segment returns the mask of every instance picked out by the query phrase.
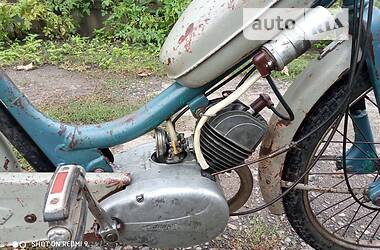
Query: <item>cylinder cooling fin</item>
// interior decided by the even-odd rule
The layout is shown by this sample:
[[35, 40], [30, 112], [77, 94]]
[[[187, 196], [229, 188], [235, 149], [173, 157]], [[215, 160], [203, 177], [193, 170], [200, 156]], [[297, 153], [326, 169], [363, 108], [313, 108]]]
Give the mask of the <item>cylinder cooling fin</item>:
[[248, 107], [241, 102], [237, 101], [228, 106], [224, 109], [217, 113], [217, 115], [209, 119], [206, 124], [202, 127], [201, 134], [201, 150], [209, 166], [211, 173], [228, 169], [244, 163], [244, 160], [250, 157], [260, 143], [267, 130], [267, 123], [261, 115], [248, 113]]

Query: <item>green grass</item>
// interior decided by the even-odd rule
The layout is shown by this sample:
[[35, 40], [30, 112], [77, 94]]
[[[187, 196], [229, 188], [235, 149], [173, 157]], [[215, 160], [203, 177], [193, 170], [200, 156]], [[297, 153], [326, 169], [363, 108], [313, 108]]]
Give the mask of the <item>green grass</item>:
[[102, 98], [98, 95], [91, 95], [89, 96], [82, 97], [68, 103], [64, 104], [60, 104], [45, 106], [43, 106], [42, 111], [46, 113], [50, 117], [57, 120], [67, 123], [80, 124], [87, 124], [104, 122], [119, 118], [130, 113], [138, 108], [138, 106], [134, 104], [115, 102]]
[[[159, 62], [158, 58], [159, 48], [130, 46], [126, 43], [113, 43], [108, 40], [103, 40], [99, 38], [90, 39], [85, 37], [73, 36], [64, 42], [60, 41], [44, 41], [32, 35], [21, 42], [15, 42], [11, 45], [7, 47], [0, 44], [0, 67], [9, 67], [17, 65], [25, 65], [31, 63], [37, 66], [45, 64], [57, 65], [61, 68], [73, 71], [87, 71], [100, 69], [108, 72], [123, 73], [130, 73], [135, 74], [141, 72], [148, 72], [157, 75], [165, 75], [164, 66]], [[279, 72], [273, 72], [273, 76], [280, 80], [287, 81], [291, 81], [304, 70], [310, 60], [315, 57], [316, 52], [312, 51], [307, 53], [296, 59], [287, 66], [289, 70], [289, 75]], [[315, 48], [320, 49], [326, 45], [325, 41], [317, 44]]]
[[272, 76], [277, 79], [284, 81], [293, 81], [298, 75], [302, 73], [307, 66], [310, 61], [311, 60], [317, 57], [318, 53], [314, 52], [316, 51], [312, 51], [306, 53], [298, 58], [294, 60], [289, 64], [287, 65], [288, 71], [288, 75], [285, 74], [277, 71], [272, 71]]
[[81, 124], [100, 123], [116, 119], [126, 115], [136, 110], [152, 98], [154, 94], [141, 97], [131, 100], [125, 96], [121, 90], [126, 86], [123, 85], [128, 84], [123, 80], [110, 79], [98, 85], [93, 93], [63, 102], [52, 102], [41, 105], [40, 110], [52, 118], [66, 123]]
[[9, 46], [0, 45], [0, 67], [7, 67], [32, 63], [37, 66], [45, 64], [49, 64], [56, 65], [62, 68], [74, 71], [84, 71], [97, 69], [120, 73], [137, 73], [141, 71], [148, 71], [157, 75], [162, 75], [164, 72], [162, 64], [158, 61], [158, 49], [150, 47], [150, 48], [131, 46], [126, 43], [113, 43], [108, 40], [104, 40], [97, 38], [92, 39], [76, 36], [72, 36], [66, 42], [58, 41], [44, 41], [32, 35], [21, 42], [15, 42]]
[[251, 220], [248, 226], [248, 229], [243, 231], [237, 230], [231, 232], [232, 234], [231, 246], [228, 246], [232, 249], [262, 250], [277, 249], [281, 246], [280, 236], [275, 231], [279, 228], [272, 227], [263, 221], [260, 217], [256, 216], [252, 216]]

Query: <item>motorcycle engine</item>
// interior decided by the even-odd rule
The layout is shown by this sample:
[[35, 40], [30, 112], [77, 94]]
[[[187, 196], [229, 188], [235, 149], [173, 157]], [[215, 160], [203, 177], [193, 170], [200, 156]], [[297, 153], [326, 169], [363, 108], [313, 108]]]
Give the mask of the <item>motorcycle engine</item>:
[[219, 112], [206, 123], [201, 131], [201, 149], [210, 167], [208, 171], [202, 171], [191, 149], [191, 137], [186, 139], [181, 135], [177, 135], [178, 153], [174, 154], [169, 137], [165, 131], [158, 129], [155, 134], [156, 142], [142, 145], [115, 156], [115, 165], [120, 168], [114, 171], [129, 172], [132, 178], [132, 183], [123, 190], [111, 195], [102, 201], [101, 205], [111, 216], [120, 222], [120, 243], [132, 245], [173, 248], [178, 247], [187, 247], [209, 241], [221, 233], [227, 224], [229, 216], [229, 206], [222, 190], [216, 178], [210, 175], [210, 170], [213, 172], [227, 169], [243, 163], [252, 153], [260, 142], [267, 129], [267, 125], [264, 119], [258, 114], [253, 114], [252, 109], [240, 102], [236, 101]]
[[254, 151], [261, 141], [267, 129], [267, 124], [264, 118], [259, 114], [253, 114], [249, 111], [249, 107], [238, 101], [236, 101], [219, 112], [214, 117], [210, 118], [206, 124], [201, 128], [201, 150], [210, 168], [211, 172], [215, 172], [228, 169], [244, 163], [244, 160], [251, 156]]
[[188, 153], [181, 162], [169, 164], [160, 163], [156, 161], [155, 145], [152, 143], [139, 146], [121, 154], [115, 155], [115, 164], [120, 168], [114, 170], [131, 173], [132, 183], [123, 190], [111, 195], [102, 201], [101, 205], [110, 216], [119, 220], [121, 228], [119, 229], [120, 239], [119, 243], [142, 246], [171, 248], [178, 247], [187, 247], [209, 241], [221, 233], [227, 224], [229, 213], [229, 208], [221, 188], [217, 180], [201, 170], [192, 153]]

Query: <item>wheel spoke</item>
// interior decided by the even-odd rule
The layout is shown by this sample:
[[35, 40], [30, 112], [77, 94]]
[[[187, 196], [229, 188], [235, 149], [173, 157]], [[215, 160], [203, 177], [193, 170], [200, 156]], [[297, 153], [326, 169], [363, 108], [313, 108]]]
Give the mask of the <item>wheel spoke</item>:
[[[350, 114], [346, 115], [345, 120], [336, 119], [329, 128], [323, 131], [323, 135], [314, 141], [310, 141], [311, 146], [305, 145], [307, 161], [304, 167], [310, 166], [311, 161], [315, 165], [303, 182], [295, 186], [295, 190], [303, 190], [299, 194], [303, 196], [304, 207], [307, 211], [307, 215], [316, 230], [326, 235], [328, 239], [341, 247], [348, 246], [352, 248], [380, 248], [380, 242], [378, 233], [380, 229], [380, 208], [373, 205], [368, 198], [368, 187], [374, 178], [380, 178], [380, 169], [366, 174], [349, 173], [341, 170], [337, 164], [344, 158], [353, 162], [367, 161], [371, 165], [380, 163], [375, 147], [380, 146], [380, 139], [371, 142], [360, 127], [358, 121]], [[369, 92], [365, 92], [354, 100], [360, 100], [357, 107], [361, 107], [361, 102], [365, 101], [379, 107], [367, 94]], [[353, 149], [361, 154], [347, 154], [349, 148]], [[326, 139], [333, 133], [334, 140]], [[295, 183], [289, 182], [281, 184], [287, 186]], [[328, 131], [335, 126], [334, 133]], [[357, 139], [359, 134], [363, 139]], [[317, 108], [325, 110], [322, 106]], [[327, 149], [325, 153], [321, 148]], [[338, 126], [334, 125], [338, 122]]]
[[[337, 156], [333, 156], [325, 155], [327, 156], [323, 156], [318, 160], [323, 161], [338, 161], [338, 157]], [[373, 158], [368, 157], [364, 158], [348, 158], [350, 157], [346, 158], [346, 160], [356, 160], [361, 161], [365, 160], [376, 161], [379, 159], [377, 158], [375, 158], [371, 157]]]
[[[356, 127], [361, 135], [365, 140], [366, 142], [370, 143], [366, 136], [362, 130], [357, 124], [356, 122], [352, 117], [350, 113], [348, 113], [348, 114], [352, 121], [354, 127]], [[371, 151], [376, 155], [377, 155], [376, 151], [372, 148], [374, 147], [370, 147]]]
[[371, 102], [377, 109], [378, 107], [378, 106], [372, 99], [367, 96], [369, 95], [365, 95], [364, 98]]
[[[353, 141], [348, 138], [345, 139], [350, 143], [356, 148], [364, 154], [369, 158], [371, 157], [370, 155], [361, 148], [354, 143]], [[343, 133], [338, 130], [337, 131], [338, 133], [343, 136]]]
[[[369, 144], [380, 145], [380, 142], [369, 142], [359, 141], [355, 141], [355, 143], [349, 142], [349, 144]], [[333, 140], [331, 141], [330, 142], [330, 143], [341, 144], [344, 142], [340, 141]], [[321, 142], [326, 143], [326, 141], [324, 140]]]
[[358, 239], [359, 240], [361, 239], [364, 234], [370, 226], [372, 223], [376, 218], [380, 212], [380, 211], [377, 211], [377, 213], [375, 215], [368, 224], [365, 228], [364, 231], [363, 231]]
[[343, 238], [344, 237], [348, 230], [350, 225], [353, 223], [354, 219], [358, 213], [360, 209], [362, 206], [360, 203], [357, 209], [354, 214], [354, 216], [353, 216], [348, 224], [346, 224], [347, 226], [343, 234]]
[[[322, 223], [323, 224], [327, 222], [329, 220], [335, 216], [339, 214], [348, 208], [357, 203], [355, 202], [357, 201], [354, 201], [345, 207], [341, 209], [332, 215], [325, 219]], [[361, 199], [364, 197], [359, 198]]]
[[[344, 228], [348, 227], [352, 224], [358, 221], [359, 221], [364, 218], [376, 212], [377, 211], [372, 211], [354, 220], [352, 219], [357, 216], [355, 215], [358, 213], [355, 213], [354, 217], [353, 217], [349, 223], [342, 226], [334, 231], [333, 232], [334, 234]], [[362, 205], [359, 205], [359, 209], [361, 206]], [[347, 231], [346, 229], [345, 233]], [[343, 236], [345, 235], [344, 233]]]
[[348, 200], [352, 198], [351, 196], [345, 198], [344, 199], [337, 202], [323, 209], [316, 213], [314, 214], [317, 216], [326, 211], [339, 204]]
[[379, 224], [375, 231], [372, 235], [370, 239], [370, 242], [372, 242], [380, 228], [380, 222]]
[[[318, 198], [323, 195], [329, 192], [324, 192], [322, 193], [321, 193], [314, 197], [310, 199], [310, 203], [311, 203]], [[344, 182], [344, 180], [340, 181], [332, 186], [331, 188], [334, 188], [338, 186]], [[347, 178], [350, 178], [354, 175], [351, 175]]]

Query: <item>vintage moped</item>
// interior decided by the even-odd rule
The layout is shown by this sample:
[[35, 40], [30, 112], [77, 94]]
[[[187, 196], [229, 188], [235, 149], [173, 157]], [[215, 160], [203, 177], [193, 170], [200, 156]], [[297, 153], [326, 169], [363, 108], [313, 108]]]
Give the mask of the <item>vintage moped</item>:
[[[334, 0], [220, 0], [213, 1], [193, 0], [173, 28], [161, 50], [160, 59], [174, 83], [134, 113], [111, 122], [78, 126], [54, 121], [37, 110], [2, 71], [0, 76], [0, 245], [6, 246], [16, 242], [32, 243], [38, 241], [47, 241], [56, 244], [89, 240], [102, 243], [169, 248], [191, 246], [212, 240], [224, 230], [230, 216], [242, 216], [268, 207], [273, 214], [285, 214], [291, 225], [301, 238], [316, 249], [345, 249], [380, 248], [380, 194], [379, 163], [376, 146], [376, 121], [368, 117], [377, 113], [380, 102], [380, 13], [371, 0], [343, 0], [342, 7], [347, 10], [347, 25], [339, 21], [338, 29], [347, 26], [347, 39], [337, 38], [327, 45], [282, 95], [270, 73], [280, 71], [289, 63], [309, 50], [316, 41], [308, 36], [317, 30], [322, 31], [325, 23], [337, 23], [337, 18], [326, 8], [337, 5]], [[270, 18], [275, 12], [284, 13], [284, 8], [306, 10], [295, 22], [293, 27], [278, 31], [271, 39], [247, 39], [247, 30], [252, 29], [253, 22]], [[238, 99], [251, 88], [259, 79], [267, 80], [279, 102], [276, 107], [266, 92], [247, 104]], [[113, 155], [109, 148], [135, 139], [154, 130], [154, 142], [142, 145], [122, 153]], [[251, 171], [255, 170], [258, 162], [258, 179], [265, 204], [251, 209], [242, 207], [250, 198], [254, 182]], [[227, 199], [219, 180], [224, 173], [236, 173], [240, 181], [237, 193]], [[194, 116], [195, 128], [191, 136], [186, 137], [176, 129], [176, 123], [187, 110]], [[225, 91], [216, 99], [209, 96], [241, 74], [245, 75], [233, 90]], [[21, 169], [13, 151], [16, 148], [36, 172], [29, 172]], [[266, 107], [274, 113], [267, 122], [260, 113]], [[250, 157], [259, 146], [259, 157]]]

